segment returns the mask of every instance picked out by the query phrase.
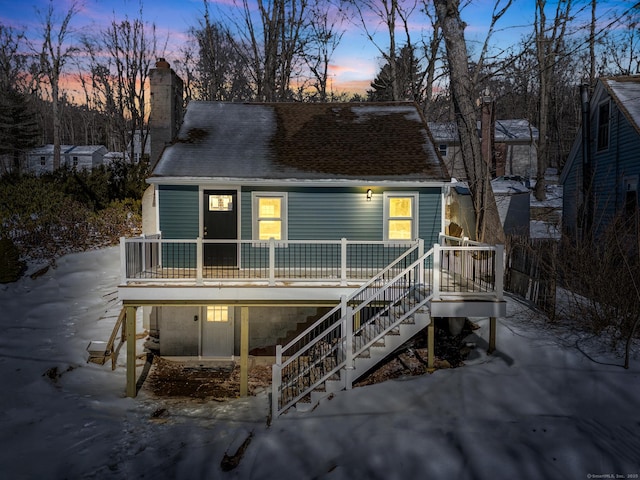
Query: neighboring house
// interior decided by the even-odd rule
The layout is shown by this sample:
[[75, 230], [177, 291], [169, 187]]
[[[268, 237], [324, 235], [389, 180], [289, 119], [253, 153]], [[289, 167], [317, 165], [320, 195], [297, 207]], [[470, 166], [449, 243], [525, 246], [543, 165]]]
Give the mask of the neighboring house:
[[117, 162], [129, 162], [129, 157], [128, 153], [124, 152], [113, 152], [113, 151], [105, 154], [103, 159], [104, 165], [108, 166], [112, 165]]
[[144, 158], [149, 158], [151, 149], [151, 139], [149, 133], [145, 138], [145, 143], [143, 150], [142, 145], [141, 133], [139, 129], [134, 132], [133, 138], [127, 146], [127, 154], [130, 155], [132, 144], [133, 142], [133, 147], [134, 163], [138, 163]]
[[[528, 237], [530, 233], [530, 190], [521, 182], [510, 178], [498, 177], [491, 182], [502, 227], [506, 235], [518, 235]], [[448, 214], [447, 218], [449, 222], [448, 229], [449, 234], [466, 237], [475, 240], [476, 218], [468, 185], [463, 182], [458, 182], [452, 186], [451, 194], [447, 199]]]
[[[104, 157], [107, 153], [107, 149], [102, 145], [76, 146], [68, 145], [61, 145], [61, 150], [60, 167], [64, 166], [74, 169], [92, 169], [104, 163]], [[38, 175], [47, 172], [53, 172], [54, 167], [54, 146], [50, 144], [31, 149], [27, 154], [27, 159], [28, 171]]]
[[580, 238], [593, 232], [597, 238], [617, 216], [634, 216], [638, 208], [638, 183], [640, 176], [640, 76], [623, 76], [599, 79], [590, 99], [583, 98], [583, 112], [588, 112], [588, 117], [583, 119], [583, 128], [576, 138], [560, 178], [564, 190], [563, 201], [563, 231], [574, 238]]
[[[494, 137], [495, 171], [496, 176], [520, 177], [524, 179], [535, 179], [537, 171], [536, 143], [538, 138], [538, 130], [525, 119], [514, 119], [512, 120], [496, 120]], [[451, 176], [459, 180], [467, 180], [462, 159], [458, 132], [456, 122], [435, 123], [429, 122], [429, 126], [438, 149]], [[481, 121], [477, 125], [479, 138], [481, 136]]]
[[[352, 382], [425, 327], [433, 341], [433, 317], [485, 316], [494, 319], [505, 314], [502, 292], [502, 249], [442, 237], [445, 222], [444, 201], [451, 180], [434, 146], [419, 108], [414, 103], [248, 103], [190, 102], [178, 134], [171, 140], [156, 132], [171, 131], [161, 120], [173, 121], [173, 114], [155, 115], [154, 141], [165, 146], [148, 180], [151, 185], [143, 201], [144, 237], [121, 240], [122, 277], [118, 295], [125, 309], [128, 340], [135, 337], [135, 310], [143, 306], [145, 324], [157, 341], [157, 354], [202, 359], [239, 359], [246, 393], [247, 358], [265, 355], [274, 365], [274, 416], [304, 398], [316, 399], [315, 389], [351, 388]], [[159, 62], [151, 74], [152, 110], [166, 112], [179, 103], [170, 94], [180, 82], [166, 62]], [[127, 395], [135, 396], [135, 342], [128, 342]]]

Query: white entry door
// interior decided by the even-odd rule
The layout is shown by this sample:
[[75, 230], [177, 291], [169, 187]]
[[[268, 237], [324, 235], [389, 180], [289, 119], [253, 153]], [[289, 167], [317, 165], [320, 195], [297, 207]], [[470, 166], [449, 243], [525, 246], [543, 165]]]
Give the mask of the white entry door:
[[204, 306], [202, 314], [201, 356], [226, 357], [231, 357], [234, 352], [234, 308], [229, 306], [221, 305]]

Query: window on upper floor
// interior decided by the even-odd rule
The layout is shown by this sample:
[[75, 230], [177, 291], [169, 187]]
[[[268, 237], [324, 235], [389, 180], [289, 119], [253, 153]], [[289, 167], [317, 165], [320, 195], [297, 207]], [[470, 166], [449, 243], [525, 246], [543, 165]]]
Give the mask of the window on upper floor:
[[447, 152], [448, 148], [447, 149], [447, 144], [439, 144], [439, 151], [442, 156], [445, 157], [447, 156]]
[[394, 192], [384, 192], [384, 240], [412, 240], [416, 239], [418, 235], [418, 231], [417, 227], [418, 221], [417, 209], [418, 197], [418, 193]]
[[610, 127], [610, 105], [608, 101], [601, 104], [598, 109], [598, 125], [597, 148], [598, 151], [607, 149], [609, 145]]
[[287, 193], [254, 192], [252, 196], [253, 198], [252, 218], [253, 226], [253, 240], [268, 240], [272, 238], [275, 240], [286, 240], [287, 236]]
[[45, 166], [46, 164], [46, 158], [45, 156], [41, 156], [40, 159], [40, 164], [41, 166]]

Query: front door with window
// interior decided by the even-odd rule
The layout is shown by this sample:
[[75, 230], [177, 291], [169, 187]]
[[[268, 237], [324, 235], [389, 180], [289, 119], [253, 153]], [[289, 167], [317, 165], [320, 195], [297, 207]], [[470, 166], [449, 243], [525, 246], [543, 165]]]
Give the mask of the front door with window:
[[238, 237], [237, 194], [237, 190], [205, 190], [203, 197], [204, 202], [203, 209], [204, 213], [203, 218], [204, 223], [203, 236], [204, 240], [235, 240], [230, 243], [221, 242], [209, 243], [204, 243], [204, 266], [236, 267], [238, 263], [238, 249], [235, 241]]

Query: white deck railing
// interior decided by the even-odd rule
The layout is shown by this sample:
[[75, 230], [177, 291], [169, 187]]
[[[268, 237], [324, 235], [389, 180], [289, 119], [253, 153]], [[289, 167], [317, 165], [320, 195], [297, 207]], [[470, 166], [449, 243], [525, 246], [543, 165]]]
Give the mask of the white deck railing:
[[[281, 282], [327, 282], [346, 285], [350, 282], [364, 282], [408, 250], [416, 250], [419, 242], [391, 242], [336, 240], [289, 240], [285, 241], [221, 240], [204, 240], [200, 238], [192, 240], [164, 239], [158, 235], [151, 237], [120, 238], [122, 285], [137, 283], [192, 283], [196, 284], [238, 282], [271, 285]], [[413, 257], [406, 259], [409, 263], [419, 256], [417, 251]]]

